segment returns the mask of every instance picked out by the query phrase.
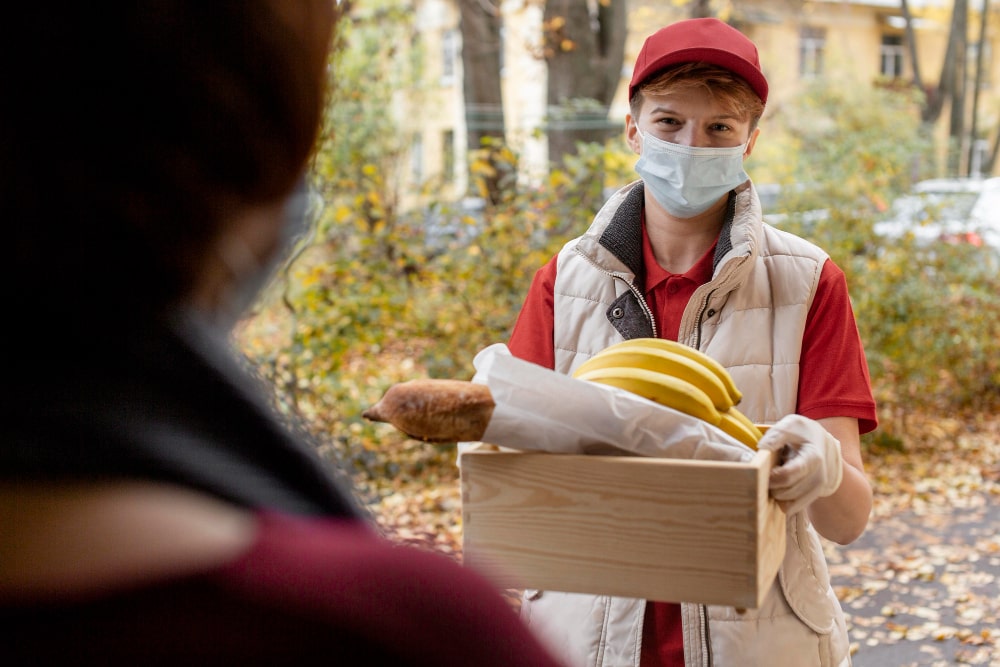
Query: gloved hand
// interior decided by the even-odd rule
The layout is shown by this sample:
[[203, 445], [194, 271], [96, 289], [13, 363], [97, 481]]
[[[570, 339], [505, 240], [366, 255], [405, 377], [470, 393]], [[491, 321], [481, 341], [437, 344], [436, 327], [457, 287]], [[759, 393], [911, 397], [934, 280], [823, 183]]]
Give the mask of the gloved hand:
[[770, 427], [758, 443], [758, 450], [778, 451], [776, 463], [770, 472], [769, 487], [771, 494], [780, 504], [785, 512], [790, 515], [802, 510], [818, 498], [828, 496], [836, 491], [842, 481], [843, 467], [840, 442], [815, 420], [791, 413]]

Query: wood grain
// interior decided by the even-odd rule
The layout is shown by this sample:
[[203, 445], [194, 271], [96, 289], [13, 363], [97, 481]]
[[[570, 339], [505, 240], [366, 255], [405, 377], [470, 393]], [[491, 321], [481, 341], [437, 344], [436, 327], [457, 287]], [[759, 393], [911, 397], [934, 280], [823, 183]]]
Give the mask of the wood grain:
[[669, 601], [699, 602], [755, 609], [773, 580], [784, 553], [784, 514], [766, 494], [770, 452], [759, 452], [751, 462], [743, 463], [609, 456], [586, 456], [533, 453], [498, 453], [471, 451], [462, 455], [463, 551], [467, 563], [485, 572], [500, 586], [617, 595]]

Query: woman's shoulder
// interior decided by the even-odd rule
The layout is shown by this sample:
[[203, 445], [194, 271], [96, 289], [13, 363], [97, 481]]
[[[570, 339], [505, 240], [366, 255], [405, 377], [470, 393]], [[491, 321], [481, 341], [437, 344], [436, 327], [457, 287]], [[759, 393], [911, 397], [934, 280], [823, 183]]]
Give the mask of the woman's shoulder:
[[[77, 652], [102, 654], [102, 664], [130, 664], [137, 655], [151, 657], [140, 636], [156, 642], [159, 664], [176, 664], [209, 655], [217, 659], [244, 656], [258, 664], [300, 655], [305, 647], [312, 662], [320, 648], [354, 664], [473, 665], [489, 667], [513, 664], [552, 667], [556, 665], [487, 579], [440, 553], [392, 544], [362, 522], [348, 519], [300, 516], [265, 511], [249, 512], [183, 489], [138, 483], [55, 485], [0, 483], [0, 602], [1, 638], [23, 634], [25, 641], [15, 643], [15, 654], [37, 655], [37, 651], [53, 652], [62, 658]], [[49, 637], [68, 637], [64, 643], [53, 643]]]
[[204, 571], [229, 561], [246, 551], [256, 538], [257, 524], [254, 514], [204, 494], [171, 485], [135, 481], [62, 483], [9, 481], [0, 484], [0, 523], [3, 527], [3, 546], [0, 550], [0, 597], [8, 600], [82, 596], [138, 586]]

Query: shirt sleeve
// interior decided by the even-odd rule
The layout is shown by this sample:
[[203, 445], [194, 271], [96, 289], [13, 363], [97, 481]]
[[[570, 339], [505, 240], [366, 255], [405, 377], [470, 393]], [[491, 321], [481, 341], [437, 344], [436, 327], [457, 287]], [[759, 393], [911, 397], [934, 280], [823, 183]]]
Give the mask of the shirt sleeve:
[[823, 268], [815, 297], [809, 312], [804, 334], [801, 358], [797, 412], [812, 419], [835, 417], [850, 417], [858, 419], [860, 433], [867, 433], [877, 428], [877, 416], [867, 362], [850, 299], [845, 274], [832, 260], [827, 260]]
[[551, 369], [554, 368], [554, 321], [553, 298], [557, 267], [557, 257], [553, 257], [550, 261], [540, 268], [535, 275], [508, 342], [508, 347], [514, 356]]

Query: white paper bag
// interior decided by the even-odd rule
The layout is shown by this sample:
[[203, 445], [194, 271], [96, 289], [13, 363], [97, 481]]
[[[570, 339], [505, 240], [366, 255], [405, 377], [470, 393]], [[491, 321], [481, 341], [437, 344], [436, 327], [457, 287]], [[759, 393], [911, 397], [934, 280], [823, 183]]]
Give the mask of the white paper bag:
[[[514, 450], [577, 454], [614, 454], [731, 461], [747, 461], [753, 456], [753, 450], [707, 422], [617, 388], [577, 379], [514, 357], [504, 344], [496, 344], [479, 351], [474, 360], [476, 371], [473, 381], [488, 386], [496, 405], [482, 441]], [[460, 443], [459, 452], [468, 449], [469, 443]]]

